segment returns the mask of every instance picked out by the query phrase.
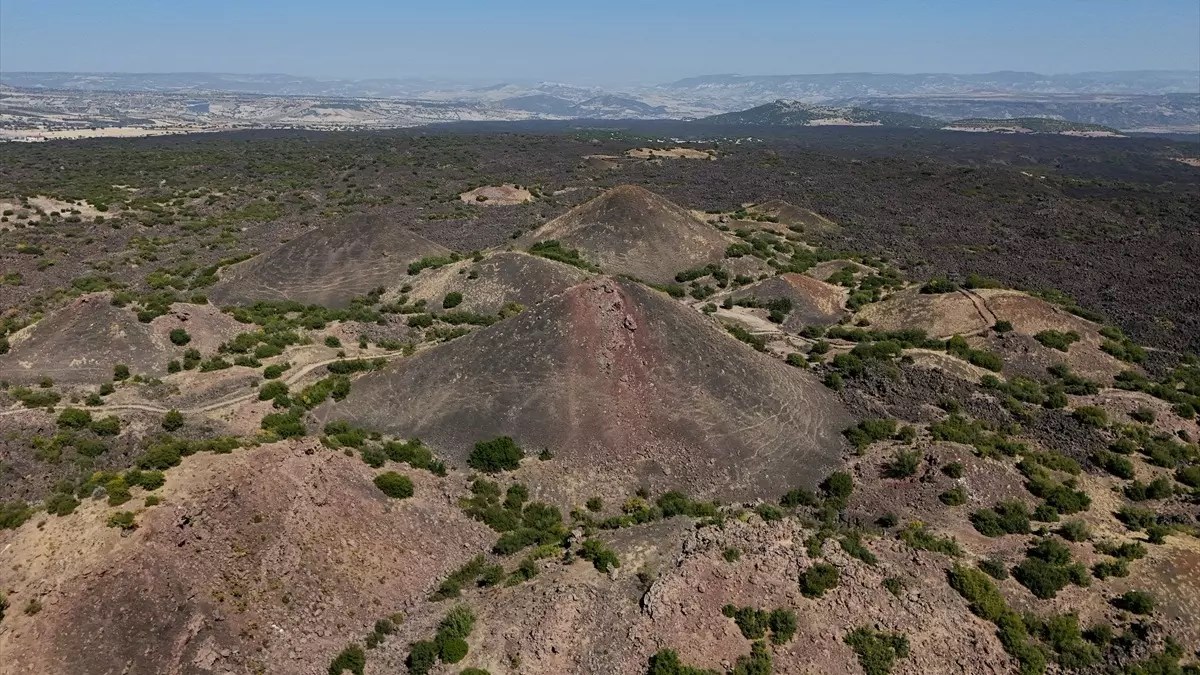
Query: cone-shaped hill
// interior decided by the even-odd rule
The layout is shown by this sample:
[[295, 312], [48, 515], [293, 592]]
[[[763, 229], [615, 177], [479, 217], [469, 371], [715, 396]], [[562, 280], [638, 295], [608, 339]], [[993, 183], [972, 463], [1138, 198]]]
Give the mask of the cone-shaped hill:
[[262, 300], [289, 300], [338, 308], [345, 307], [353, 297], [364, 295], [374, 288], [391, 285], [406, 274], [408, 264], [423, 257], [449, 255], [449, 250], [379, 216], [359, 216], [311, 230], [272, 250], [224, 270], [219, 281], [208, 293], [210, 300], [221, 306], [251, 303]]
[[581, 284], [514, 317], [356, 380], [348, 398], [318, 411], [324, 420], [344, 419], [363, 427], [427, 440], [454, 464], [463, 466], [474, 443], [502, 435], [511, 436], [533, 455], [546, 448], [554, 454], [554, 461], [528, 461], [521, 478], [565, 502], [596, 494], [627, 495], [639, 485], [729, 499], [778, 494], [787, 488], [818, 483], [840, 458], [841, 432], [852, 421], [837, 398], [811, 375], [789, 367], [734, 340], [704, 316], [641, 284], [604, 277]]
[[802, 228], [804, 232], [826, 232], [838, 229], [837, 224], [811, 210], [802, 208], [782, 200], [773, 200], [756, 205], [748, 210], [754, 213], [773, 217], [782, 225]]
[[641, 187], [626, 185], [614, 188], [560, 216], [522, 238], [525, 245], [545, 240], [558, 240], [564, 247], [579, 249], [588, 260], [598, 265], [605, 273], [627, 275], [655, 283], [670, 283], [678, 272], [722, 260], [726, 249], [733, 240], [698, 219], [685, 209]]
[[799, 273], [786, 273], [763, 280], [733, 292], [734, 299], [752, 297], [764, 303], [777, 298], [786, 298], [792, 302], [792, 309], [783, 324], [785, 329], [794, 331], [806, 326], [830, 326], [849, 314], [844, 308], [847, 293], [845, 289]]
[[463, 299], [456, 309], [484, 314], [496, 314], [508, 303], [515, 302], [525, 307], [529, 307], [563, 291], [587, 278], [590, 274], [579, 268], [522, 252], [505, 251], [490, 254], [479, 263], [469, 259], [433, 270], [424, 271], [411, 282], [413, 288], [408, 294], [411, 300], [424, 300], [433, 308], [439, 307], [448, 293], [459, 292]]
[[135, 374], [166, 375], [169, 360], [180, 358], [185, 348], [170, 343], [170, 330], [182, 328], [191, 336], [188, 346], [210, 351], [240, 332], [240, 323], [211, 306], [176, 304], [168, 314], [155, 318], [151, 323], [142, 323], [131, 310], [113, 305], [109, 293], [97, 293], [83, 296], [14, 335], [10, 352], [0, 357], [0, 379], [20, 383], [36, 382], [46, 376], [62, 384], [102, 383], [112, 381], [115, 364], [124, 364]]

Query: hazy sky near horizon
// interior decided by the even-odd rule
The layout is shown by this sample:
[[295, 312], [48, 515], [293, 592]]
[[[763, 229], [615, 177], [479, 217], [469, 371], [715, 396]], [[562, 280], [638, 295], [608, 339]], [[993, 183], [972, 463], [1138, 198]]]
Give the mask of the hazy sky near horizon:
[[531, 79], [597, 84], [651, 83], [713, 73], [772, 74], [847, 72], [977, 72], [1019, 70], [1055, 73], [1095, 70], [1200, 69], [1200, 3], [1195, 0], [1050, 0], [809, 1], [607, 0], [603, 2], [448, 0], [438, 2], [267, 0], [0, 0], [0, 71], [64, 71], [285, 73], [321, 77], [430, 77], [480, 80]]

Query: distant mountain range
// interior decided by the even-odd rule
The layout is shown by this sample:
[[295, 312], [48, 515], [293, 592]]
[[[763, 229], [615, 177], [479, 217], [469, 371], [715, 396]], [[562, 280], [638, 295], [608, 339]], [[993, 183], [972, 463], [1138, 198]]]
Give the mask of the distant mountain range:
[[1020, 118], [1010, 119], [976, 118], [946, 121], [927, 116], [861, 107], [843, 107], [807, 104], [797, 101], [780, 100], [745, 110], [706, 117], [697, 121], [708, 124], [767, 127], [830, 126], [872, 126], [1022, 133], [1116, 135], [1118, 130], [1100, 125], [1064, 120], [1040, 118]]
[[703, 118], [702, 122], [748, 126], [820, 126], [835, 125], [858, 126], [884, 126], [918, 128], [937, 128], [943, 125], [936, 119], [918, 115], [857, 107], [840, 107], [815, 105], [794, 101], [780, 100], [746, 110], [721, 114]]
[[[756, 116], [802, 121], [806, 124], [839, 123], [933, 127], [964, 118], [1044, 118], [1073, 121], [1128, 131], [1200, 133], [1200, 71], [1154, 71], [1098, 72], [1052, 75], [1010, 71], [980, 74], [912, 74], [850, 73], [815, 75], [705, 75], [652, 86], [631, 86], [618, 90], [549, 82], [516, 82], [450, 81], [424, 78], [324, 79], [282, 74], [176, 73], [66, 73], [0, 72], [0, 113], [5, 112], [5, 86], [13, 93], [102, 97], [122, 111], [121, 97], [166, 97], [161, 105], [135, 105], [168, 114], [179, 97], [209, 100], [238, 96], [241, 105], [255, 97], [292, 98], [296, 101], [272, 100], [258, 117], [286, 125], [295, 115], [275, 113], [276, 109], [304, 107], [338, 108], [333, 99], [363, 99], [368, 112], [354, 116], [319, 113], [331, 122], [358, 123], [358, 117], [384, 126], [403, 109], [403, 125], [425, 120], [618, 119], [702, 119], [721, 124], [764, 124]], [[780, 101], [790, 102], [785, 110], [759, 109]], [[212, 110], [230, 110], [233, 104], [221, 104]]]

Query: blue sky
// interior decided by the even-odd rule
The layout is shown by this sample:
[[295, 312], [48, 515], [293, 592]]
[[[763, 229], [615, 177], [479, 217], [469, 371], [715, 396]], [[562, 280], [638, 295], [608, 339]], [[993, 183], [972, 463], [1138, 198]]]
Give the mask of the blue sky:
[[692, 75], [719, 73], [771, 74], [843, 72], [981, 72], [999, 70], [1070, 72], [1089, 70], [1200, 69], [1200, 3], [1195, 0], [1030, 0], [713, 2], [706, 0], [605, 0], [586, 2], [444, 0], [440, 2], [267, 0], [0, 0], [0, 70], [167, 72], [171, 71], [278, 72], [324, 77], [394, 77], [423, 76], [491, 80], [519, 78], [605, 84], [661, 82]]

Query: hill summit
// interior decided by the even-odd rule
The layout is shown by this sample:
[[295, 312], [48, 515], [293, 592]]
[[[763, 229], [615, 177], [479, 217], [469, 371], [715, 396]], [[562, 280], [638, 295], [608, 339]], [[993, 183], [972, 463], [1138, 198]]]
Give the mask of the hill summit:
[[657, 283], [670, 283], [678, 271], [720, 261], [732, 240], [697, 218], [687, 210], [656, 194], [638, 186], [624, 185], [612, 189], [564, 214], [525, 236], [526, 244], [556, 239], [565, 247], [580, 249], [584, 256], [610, 274], [622, 274]]
[[694, 494], [727, 498], [779, 493], [797, 485], [813, 486], [836, 464], [841, 452], [840, 433], [851, 420], [836, 396], [811, 375], [753, 350], [722, 332], [711, 320], [659, 292], [637, 283], [602, 277], [578, 285], [513, 318], [412, 357], [356, 381], [348, 398], [321, 411], [326, 420], [343, 419], [370, 429], [427, 440], [452, 462], [463, 465], [474, 443], [498, 436], [511, 436], [530, 452], [548, 448], [555, 461], [534, 463], [522, 477], [567, 501], [597, 493], [618, 496], [643, 483], [655, 489], [684, 489]]
[[289, 300], [338, 308], [348, 305], [352, 298], [365, 294], [376, 287], [388, 285], [407, 272], [408, 263], [427, 256], [448, 256], [451, 251], [380, 216], [359, 216], [310, 230], [272, 250], [223, 271], [221, 281], [210, 289], [209, 299], [220, 305], [244, 304], [265, 300]]
[[717, 124], [769, 126], [879, 126], [921, 128], [937, 128], [942, 124], [931, 118], [913, 114], [854, 107], [819, 106], [798, 101], [782, 99], [742, 111], [731, 112], [702, 118], [702, 122]]

